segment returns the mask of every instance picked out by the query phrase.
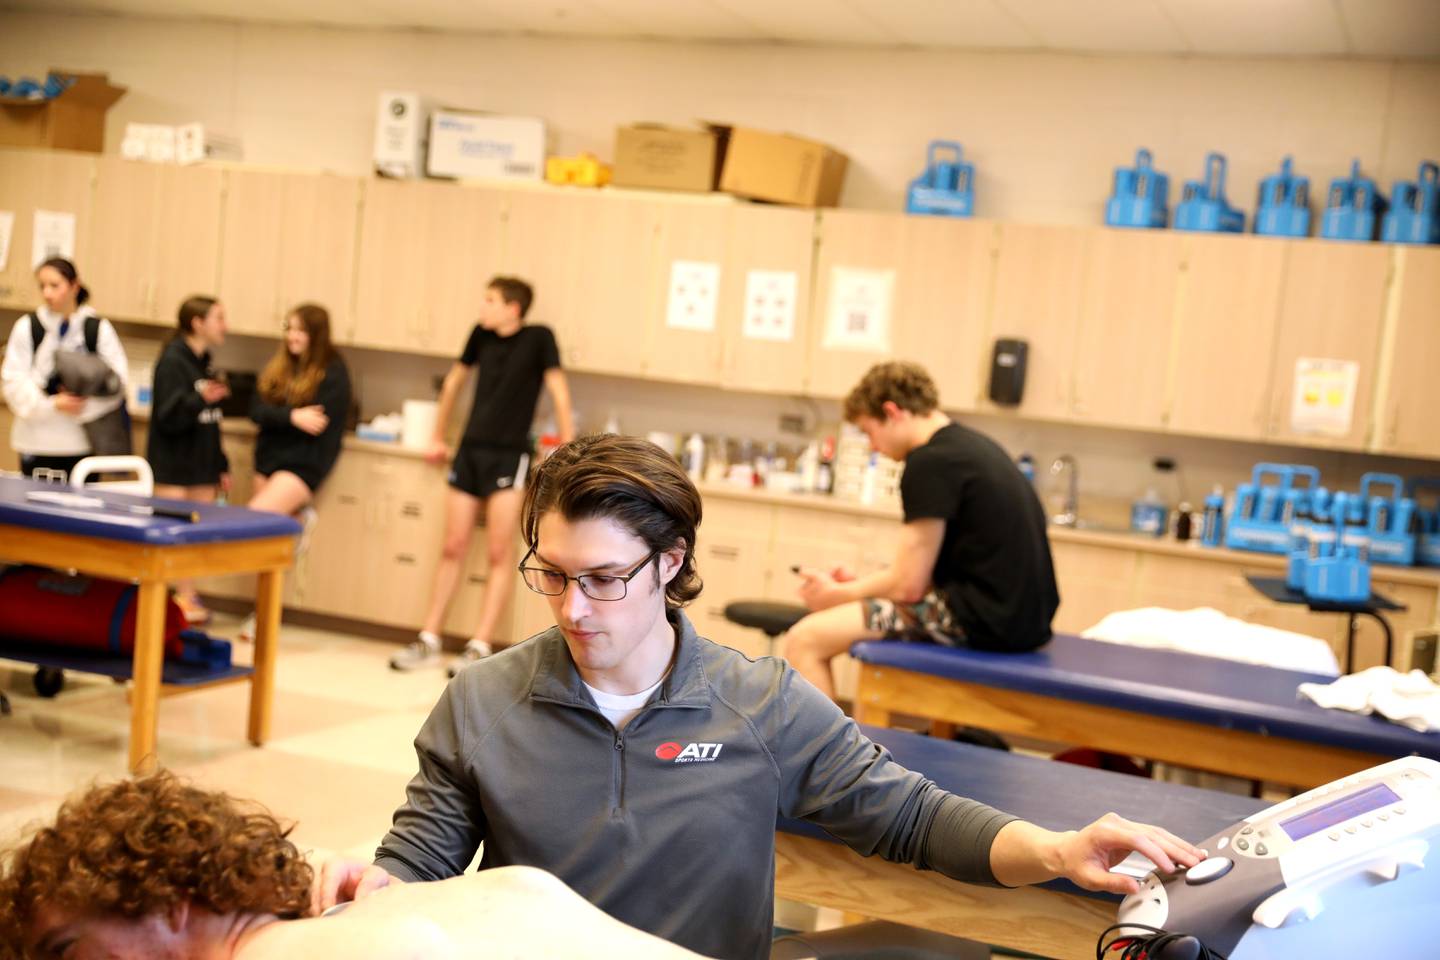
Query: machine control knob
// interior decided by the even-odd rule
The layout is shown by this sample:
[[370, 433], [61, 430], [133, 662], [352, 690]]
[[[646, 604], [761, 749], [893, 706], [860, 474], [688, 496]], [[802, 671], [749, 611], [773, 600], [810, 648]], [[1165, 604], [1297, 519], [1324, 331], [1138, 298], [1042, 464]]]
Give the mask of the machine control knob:
[[1190, 885], [1197, 885], [1207, 883], [1223, 876], [1233, 868], [1233, 861], [1228, 858], [1216, 856], [1206, 859], [1190, 867], [1185, 874], [1186, 883]]

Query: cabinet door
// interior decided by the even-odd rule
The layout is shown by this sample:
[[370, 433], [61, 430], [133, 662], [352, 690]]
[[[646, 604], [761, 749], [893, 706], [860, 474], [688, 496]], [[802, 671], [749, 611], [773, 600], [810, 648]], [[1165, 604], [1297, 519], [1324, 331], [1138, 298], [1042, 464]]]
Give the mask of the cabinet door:
[[999, 234], [989, 330], [993, 338], [1018, 338], [1028, 341], [1027, 372], [1022, 402], [1016, 407], [998, 407], [982, 397], [981, 410], [1011, 410], [1023, 416], [1060, 420], [1072, 419], [1073, 370], [1079, 331], [1079, 297], [1087, 232], [1084, 228], [1001, 224]]
[[[0, 276], [0, 306], [29, 311], [39, 303], [38, 290], [33, 272], [35, 265], [32, 255], [34, 214], [38, 210], [74, 214], [76, 226], [75, 263], [83, 281], [87, 280], [87, 263], [103, 255], [103, 251], [95, 251], [90, 241], [95, 155], [59, 151], [7, 150], [0, 180], [0, 209], [14, 212], [14, 222], [7, 268]], [[106, 292], [92, 286], [93, 303], [102, 314], [108, 313]]]
[[[648, 378], [716, 386], [720, 385], [721, 349], [721, 285], [734, 269], [729, 251], [729, 208], [712, 203], [656, 202], [649, 205], [656, 224], [656, 268], [651, 274], [648, 293], [647, 328], [648, 351], [642, 369]], [[688, 310], [704, 293], [685, 289], [687, 284], [712, 287], [707, 291], [715, 310], [709, 330], [684, 327], [697, 316], [704, 320], [702, 312]], [[715, 277], [676, 277], [677, 263], [711, 265], [719, 271]], [[672, 293], [676, 299], [674, 309], [676, 325], [672, 327]]]
[[277, 337], [286, 313], [301, 303], [313, 302], [325, 307], [331, 316], [332, 334], [342, 340], [352, 325], [349, 317], [356, 233], [359, 180], [326, 174], [294, 174], [232, 169], [227, 174], [224, 220], [223, 260], [220, 283], [230, 325], [237, 332]]
[[1051, 627], [1057, 632], [1078, 633], [1098, 623], [1107, 614], [1137, 606], [1133, 593], [1137, 567], [1137, 552], [1129, 549], [1117, 549], [1052, 540], [1051, 547], [1060, 603]]
[[768, 638], [760, 631], [732, 623], [724, 617], [724, 607], [733, 601], [766, 599], [770, 592], [770, 583], [773, 578], [770, 541], [776, 509], [767, 505], [742, 503], [711, 497], [705, 504], [705, 519], [697, 536], [696, 553], [697, 570], [704, 584], [702, 595], [686, 610], [700, 635], [754, 657], [769, 654]]
[[655, 268], [656, 223], [653, 202], [628, 197], [603, 195], [588, 198], [582, 195], [573, 199], [584, 203], [584, 220], [572, 221], [575, 231], [559, 238], [554, 255], [575, 257], [575, 273], [567, 301], [573, 305], [575, 322], [569, 335], [575, 346], [576, 365], [585, 371], [628, 376], [641, 376], [648, 353], [646, 333], [647, 298]]
[[1083, 278], [1080, 290], [1080, 335], [1075, 354], [1073, 411], [1076, 418], [1088, 422], [1145, 429], [1158, 429], [1162, 426], [1180, 259], [1180, 238], [1176, 234], [1155, 231], [1133, 232], [1096, 228], [1087, 231]]
[[95, 160], [96, 170], [94, 199], [89, 248], [83, 262], [84, 282], [99, 297], [103, 297], [103, 312], [111, 318], [140, 321], [153, 320], [156, 311], [152, 298], [157, 270], [155, 259], [158, 237], [157, 207], [160, 201], [160, 173], [164, 168], [156, 164], [113, 157], [100, 157]]
[[508, 191], [502, 196], [502, 237], [499, 272], [518, 277], [531, 284], [535, 296], [527, 320], [549, 326], [556, 338], [563, 364], [567, 366], [581, 363], [578, 335], [588, 316], [587, 305], [580, 302], [575, 288], [583, 231], [584, 215], [598, 203], [598, 198], [583, 194], [579, 196], [548, 192]]
[[[1369, 427], [1391, 252], [1390, 246], [1314, 240], [1293, 242], [1289, 247], [1275, 352], [1270, 439], [1322, 447], [1359, 448], [1364, 444]], [[1304, 358], [1330, 359], [1356, 362], [1358, 370], [1352, 418], [1348, 430], [1336, 436], [1294, 430], [1291, 416], [1297, 359]]]
[[1271, 370], [1287, 241], [1266, 237], [1189, 235], [1183, 241], [1186, 251], [1177, 308], [1176, 355], [1167, 426], [1179, 432], [1258, 440], [1265, 436], [1272, 389]]
[[1385, 452], [1440, 459], [1440, 418], [1433, 415], [1433, 379], [1440, 367], [1440, 294], [1440, 249], [1401, 246], [1395, 250], [1397, 261], [1397, 288], [1392, 292], [1394, 327], [1388, 355], [1389, 378], [1382, 386], [1384, 405], [1378, 416], [1375, 449]]
[[[814, 212], [757, 205], [741, 205], [730, 208], [727, 222], [729, 258], [722, 277], [720, 313], [723, 353], [721, 378], [724, 387], [787, 394], [803, 393], [807, 390], [805, 365], [811, 316], [810, 285], [815, 226]], [[761, 339], [745, 335], [744, 324], [750, 271], [794, 274], [793, 328], [788, 339]]]
[[364, 620], [377, 619], [378, 608], [390, 598], [387, 593], [376, 599], [372, 580], [381, 559], [376, 556], [374, 532], [380, 519], [378, 491], [371, 486], [370, 470], [375, 456], [352, 450], [343, 451], [315, 501], [318, 519], [306, 553], [299, 559], [292, 575], [296, 589], [295, 603], [305, 610]]
[[152, 289], [152, 320], [167, 326], [177, 322], [179, 304], [193, 295], [216, 296], [219, 288], [220, 254], [224, 173], [218, 168], [199, 166], [166, 166], [160, 168], [159, 199], [155, 212], [157, 232]]
[[936, 383], [944, 410], [967, 411], [977, 409], [990, 356], [986, 310], [994, 264], [996, 224], [943, 217], [914, 216], [905, 218], [903, 255], [895, 308], [903, 321], [897, 326], [896, 353], [900, 359], [913, 361], [926, 368]]
[[278, 240], [279, 256], [276, 283], [280, 315], [275, 317], [277, 328], [285, 312], [307, 301], [325, 307], [331, 318], [332, 338], [346, 343], [354, 329], [353, 294], [359, 211], [360, 179], [329, 174], [284, 175], [281, 179], [282, 208]]
[[[874, 363], [893, 358], [903, 337], [901, 329], [906, 321], [900, 310], [900, 285], [911, 280], [902, 273], [907, 218], [901, 214], [835, 210], [824, 210], [819, 216], [816, 261], [816, 313], [811, 328], [808, 394], [834, 398], [843, 397]], [[843, 309], [837, 298], [845, 295], [839, 284], [840, 272], [848, 269], [891, 273], [892, 280], [888, 305], [888, 327], [872, 349], [828, 346], [841, 331], [832, 330], [831, 315]]]
[[496, 274], [501, 252], [502, 193], [475, 188], [431, 184], [426, 191], [425, 271], [423, 284], [412, 284], [412, 295], [424, 302], [424, 352], [442, 356], [459, 356], [474, 325], [488, 281]]
[[373, 179], [365, 182], [356, 284], [353, 344], [366, 347], [423, 352], [427, 338], [424, 323], [424, 307], [417, 279], [426, 276], [425, 242], [429, 190], [453, 188], [430, 184]]

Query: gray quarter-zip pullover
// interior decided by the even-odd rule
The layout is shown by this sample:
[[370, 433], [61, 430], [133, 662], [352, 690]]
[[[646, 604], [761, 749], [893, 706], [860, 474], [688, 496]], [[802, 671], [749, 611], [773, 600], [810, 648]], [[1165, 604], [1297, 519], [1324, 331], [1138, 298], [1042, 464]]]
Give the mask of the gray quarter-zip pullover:
[[584, 688], [559, 629], [554, 628], [465, 669], [451, 682], [415, 740], [420, 765], [375, 862], [405, 881], [444, 879], [462, 872], [483, 840], [482, 868], [518, 864], [540, 867], [557, 875], [589, 901], [624, 922], [709, 956], [754, 960], [768, 956], [772, 929], [776, 814], [813, 821], [860, 853], [932, 868], [962, 880], [992, 883], [988, 854], [995, 835], [1011, 818], [981, 804], [953, 796], [895, 762], [828, 699], [779, 658], [752, 659], [697, 636], [685, 614], [671, 610], [678, 646], [671, 672], [644, 709], [620, 733], [603, 717]]

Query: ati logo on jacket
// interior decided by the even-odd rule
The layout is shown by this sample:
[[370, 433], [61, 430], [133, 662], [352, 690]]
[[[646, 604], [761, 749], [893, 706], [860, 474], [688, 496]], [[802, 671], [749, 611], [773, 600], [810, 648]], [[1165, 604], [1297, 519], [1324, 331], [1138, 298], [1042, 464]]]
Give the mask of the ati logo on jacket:
[[660, 744], [655, 750], [655, 754], [661, 761], [670, 761], [675, 763], [712, 762], [718, 759], [724, 744], [718, 743], [690, 743], [682, 747], [679, 743], [671, 741]]

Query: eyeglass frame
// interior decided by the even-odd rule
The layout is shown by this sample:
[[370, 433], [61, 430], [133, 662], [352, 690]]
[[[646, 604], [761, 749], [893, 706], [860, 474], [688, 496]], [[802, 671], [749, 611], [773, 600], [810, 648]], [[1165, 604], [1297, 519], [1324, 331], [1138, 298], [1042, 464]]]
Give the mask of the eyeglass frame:
[[[571, 576], [562, 571], [551, 569], [525, 566], [529, 559], [536, 554], [536, 547], [531, 546], [516, 568], [528, 589], [540, 595], [550, 597], [563, 597], [571, 581], [576, 582], [583, 594], [588, 598], [597, 602], [614, 602], [625, 599], [628, 595], [628, 584], [665, 551], [658, 549], [653, 551], [627, 574], [583, 574], [576, 576]], [[623, 584], [623, 591], [620, 597], [613, 598], [599, 598], [590, 593], [585, 586], [584, 579], [594, 576], [603, 576], [618, 580]], [[534, 587], [524, 573], [529, 569], [541, 574], [562, 576], [565, 581], [559, 593], [547, 593]]]

